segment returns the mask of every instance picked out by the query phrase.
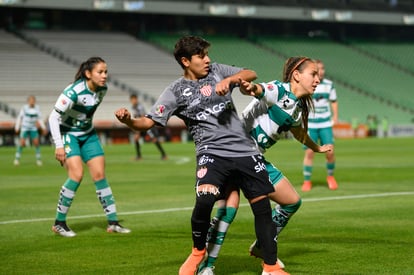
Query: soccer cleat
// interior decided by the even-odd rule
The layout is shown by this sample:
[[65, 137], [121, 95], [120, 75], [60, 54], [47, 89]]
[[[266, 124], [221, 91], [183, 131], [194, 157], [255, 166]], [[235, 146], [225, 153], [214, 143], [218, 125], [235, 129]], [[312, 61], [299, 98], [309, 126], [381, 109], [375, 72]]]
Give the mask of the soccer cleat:
[[[263, 257], [261, 249], [256, 239], [249, 248], [250, 256], [254, 256], [254, 257], [263, 259]], [[286, 267], [285, 266], [283, 262], [278, 258], [277, 259], [277, 263], [282, 269]]]
[[289, 273], [285, 272], [282, 267], [281, 268], [277, 262], [275, 265], [268, 265], [263, 263], [263, 270], [262, 275], [289, 275]]
[[329, 188], [331, 190], [336, 190], [338, 187], [337, 183], [334, 177], [335, 176], [327, 176], [328, 189]]
[[20, 163], [18, 159], [15, 159], [13, 163], [15, 166], [18, 166]]
[[114, 223], [110, 224], [109, 224], [107, 228], [107, 232], [110, 233], [121, 233], [126, 234], [131, 232], [131, 230], [122, 226], [117, 222]]
[[43, 164], [41, 160], [36, 160], [37, 167], [38, 166], [42, 166]]
[[211, 267], [205, 267], [202, 269], [201, 270], [201, 271], [196, 274], [198, 275], [214, 275], [214, 271], [215, 267], [213, 266], [209, 266]]
[[206, 247], [201, 251], [194, 247], [192, 249], [192, 253], [190, 254], [186, 260], [182, 265], [179, 270], [179, 275], [193, 275], [195, 274], [199, 266], [207, 257]]
[[302, 191], [307, 192], [311, 190], [312, 186], [312, 185], [311, 181], [307, 180], [305, 180], [303, 184], [301, 189]]
[[63, 236], [64, 237], [72, 237], [76, 236], [76, 233], [69, 228], [65, 222], [59, 222], [52, 226], [52, 231], [59, 235]]

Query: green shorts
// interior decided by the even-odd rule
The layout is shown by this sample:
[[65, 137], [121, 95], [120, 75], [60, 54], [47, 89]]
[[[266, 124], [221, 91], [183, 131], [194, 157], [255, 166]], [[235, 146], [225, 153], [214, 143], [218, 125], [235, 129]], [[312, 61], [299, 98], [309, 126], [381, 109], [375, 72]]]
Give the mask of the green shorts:
[[86, 163], [91, 159], [98, 156], [103, 156], [104, 152], [98, 137], [95, 131], [90, 133], [82, 136], [76, 136], [69, 134], [63, 134], [62, 136], [64, 144], [64, 148], [67, 158], [74, 156], [81, 156], [82, 160]]
[[39, 136], [38, 130], [22, 130], [19, 135], [21, 139], [25, 139], [29, 137], [31, 141], [32, 140], [40, 137]]
[[284, 176], [282, 172], [271, 163], [266, 160], [264, 160], [265, 166], [266, 164], [266, 169], [269, 175], [269, 177], [273, 185], [273, 186], [277, 185]]
[[[334, 144], [333, 128], [331, 127], [326, 127], [328, 128], [308, 129], [308, 133], [312, 140], [316, 143], [322, 146], [323, 145], [330, 144]], [[305, 147], [304, 145], [304, 149], [307, 149], [306, 145]]]

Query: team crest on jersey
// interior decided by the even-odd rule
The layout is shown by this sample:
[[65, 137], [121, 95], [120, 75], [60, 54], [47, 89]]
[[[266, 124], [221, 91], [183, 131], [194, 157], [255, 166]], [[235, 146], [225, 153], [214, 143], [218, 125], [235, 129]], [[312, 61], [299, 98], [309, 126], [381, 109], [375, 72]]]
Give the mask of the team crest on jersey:
[[197, 176], [198, 178], [202, 178], [206, 175], [208, 170], [206, 166], [202, 166], [197, 172]]
[[165, 110], [165, 105], [160, 105], [156, 106], [155, 110], [155, 114], [159, 116], [162, 116]]
[[204, 85], [204, 86], [200, 88], [200, 91], [202, 95], [206, 96], [210, 96], [212, 92], [212, 88], [211, 85]]
[[61, 102], [62, 105], [66, 105], [67, 103], [68, 102], [64, 99], [62, 99]]

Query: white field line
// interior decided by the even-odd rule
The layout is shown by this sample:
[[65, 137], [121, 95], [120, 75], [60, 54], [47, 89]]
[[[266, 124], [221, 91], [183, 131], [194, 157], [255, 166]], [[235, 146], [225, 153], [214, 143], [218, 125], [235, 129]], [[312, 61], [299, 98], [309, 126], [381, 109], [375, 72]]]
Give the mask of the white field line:
[[[414, 192], [392, 192], [388, 193], [366, 194], [357, 195], [341, 196], [326, 197], [322, 198], [316, 198], [302, 199], [303, 202], [316, 202], [325, 201], [342, 200], [363, 199], [383, 197], [398, 196], [407, 196], [414, 195]], [[193, 207], [184, 207], [180, 208], [172, 208], [153, 210], [146, 210], [127, 212], [121, 212], [117, 214], [121, 216], [126, 215], [137, 215], [159, 213], [163, 213], [183, 211], [188, 211], [193, 209]], [[0, 225], [22, 223], [28, 223], [48, 221], [54, 221], [54, 218], [38, 218], [34, 219], [11, 220], [7, 221], [0, 221]], [[92, 215], [71, 216], [70, 219], [82, 219], [98, 217], [105, 216], [102, 214], [90, 214]], [[240, 207], [245, 207], [250, 205], [246, 203], [247, 204], [241, 204]]]

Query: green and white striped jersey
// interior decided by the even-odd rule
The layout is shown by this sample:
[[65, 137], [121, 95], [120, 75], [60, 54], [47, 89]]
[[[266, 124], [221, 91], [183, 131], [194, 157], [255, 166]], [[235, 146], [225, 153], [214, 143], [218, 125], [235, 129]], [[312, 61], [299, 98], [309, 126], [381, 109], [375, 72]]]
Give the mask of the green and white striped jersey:
[[300, 126], [301, 124], [302, 109], [300, 103], [294, 94], [290, 92], [290, 87], [289, 83], [285, 83], [275, 80], [270, 82], [261, 84], [264, 93], [262, 99], [253, 99], [247, 107], [242, 111], [242, 117], [246, 131], [253, 137], [262, 153], [276, 143], [280, 138], [284, 132], [289, 131], [291, 127]]
[[317, 86], [315, 91], [313, 95], [314, 108], [314, 112], [309, 112], [308, 127], [313, 129], [322, 128], [332, 127], [333, 124], [332, 119], [331, 106], [331, 102], [336, 102], [337, 98], [336, 90], [333, 84], [333, 82], [327, 79], [323, 79], [321, 83]]
[[45, 130], [45, 126], [42, 120], [42, 116], [38, 105], [34, 105], [33, 107], [27, 104], [22, 107], [16, 120], [15, 129], [15, 130], [28, 131], [36, 131], [38, 126], [37, 123], [39, 123], [39, 127], [40, 127]]
[[54, 107], [55, 111], [60, 114], [60, 133], [64, 134], [68, 133], [77, 136], [85, 135], [93, 130], [93, 126], [92, 122], [93, 116], [98, 106], [99, 106], [107, 92], [107, 87], [101, 87], [95, 92], [89, 90], [85, 79], [81, 79], [66, 87], [58, 99]]

